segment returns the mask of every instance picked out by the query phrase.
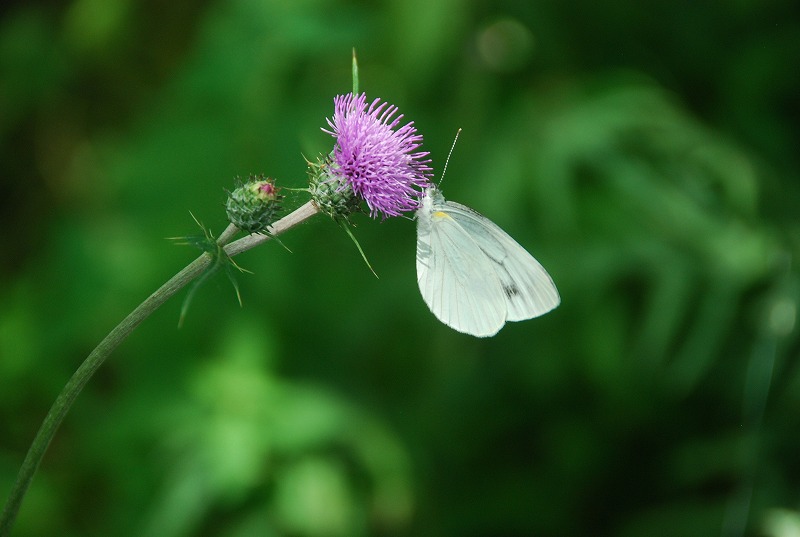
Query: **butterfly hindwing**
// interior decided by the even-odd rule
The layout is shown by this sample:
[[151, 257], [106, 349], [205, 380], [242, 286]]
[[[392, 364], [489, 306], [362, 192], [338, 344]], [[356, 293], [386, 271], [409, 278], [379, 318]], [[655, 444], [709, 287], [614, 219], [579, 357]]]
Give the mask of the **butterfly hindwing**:
[[493, 335], [504, 325], [506, 317], [506, 306], [502, 294], [502, 286], [489, 259], [479, 246], [447, 212], [435, 210], [429, 214], [418, 216], [417, 270], [419, 287], [424, 300], [437, 318], [445, 324], [459, 331], [481, 337]]

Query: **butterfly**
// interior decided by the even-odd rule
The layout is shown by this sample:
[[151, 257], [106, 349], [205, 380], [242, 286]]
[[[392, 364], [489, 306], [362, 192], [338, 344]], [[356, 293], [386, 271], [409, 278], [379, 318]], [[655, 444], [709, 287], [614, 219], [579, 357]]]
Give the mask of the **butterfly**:
[[479, 337], [493, 336], [509, 321], [519, 321], [538, 317], [552, 310], [560, 304], [560, 297], [551, 277], [538, 261], [503, 230], [487, 218], [466, 206], [445, 199], [437, 186], [429, 186], [424, 192], [415, 215], [417, 222], [416, 268], [419, 288], [423, 298], [433, 314], [442, 322], [457, 331]]

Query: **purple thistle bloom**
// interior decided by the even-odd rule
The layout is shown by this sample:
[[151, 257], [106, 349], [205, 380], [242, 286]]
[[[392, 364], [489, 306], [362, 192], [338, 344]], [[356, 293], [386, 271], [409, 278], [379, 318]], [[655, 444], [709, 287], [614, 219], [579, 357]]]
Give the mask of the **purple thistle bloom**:
[[370, 215], [374, 218], [380, 213], [383, 217], [394, 216], [417, 209], [419, 192], [428, 186], [431, 173], [430, 160], [425, 158], [429, 152], [416, 151], [421, 145], [422, 139], [411, 121], [396, 130], [404, 115], [395, 115], [398, 108], [376, 99], [368, 106], [365, 93], [355, 96], [351, 93], [335, 97], [335, 110], [333, 119], [326, 120], [331, 130], [321, 129], [337, 139], [333, 159], [336, 167], [334, 172], [349, 183], [354, 193], [365, 200], [370, 209]]

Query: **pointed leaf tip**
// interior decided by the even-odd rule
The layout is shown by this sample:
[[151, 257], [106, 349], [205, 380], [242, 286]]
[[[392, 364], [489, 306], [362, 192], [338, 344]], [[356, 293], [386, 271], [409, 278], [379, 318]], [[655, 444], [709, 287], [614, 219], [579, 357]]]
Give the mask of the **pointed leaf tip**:
[[356, 52], [355, 47], [353, 47], [352, 52], [352, 65], [353, 87], [353, 96], [358, 95], [359, 91], [359, 83], [358, 68]]

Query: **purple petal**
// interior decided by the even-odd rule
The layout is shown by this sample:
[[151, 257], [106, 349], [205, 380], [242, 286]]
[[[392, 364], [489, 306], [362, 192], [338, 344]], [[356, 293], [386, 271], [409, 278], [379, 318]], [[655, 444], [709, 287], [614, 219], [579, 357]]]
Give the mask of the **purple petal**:
[[326, 119], [331, 130], [322, 130], [335, 137], [337, 142], [334, 151], [334, 160], [337, 167], [337, 173], [349, 183], [355, 193], [366, 201], [372, 217], [383, 216], [395, 216], [417, 209], [420, 192], [428, 186], [432, 170], [429, 166], [428, 152], [418, 151], [423, 140], [411, 121], [397, 129], [403, 117], [396, 107], [376, 99], [367, 106], [365, 94], [356, 95], [348, 94], [337, 96], [334, 101], [335, 109], [333, 119]]

